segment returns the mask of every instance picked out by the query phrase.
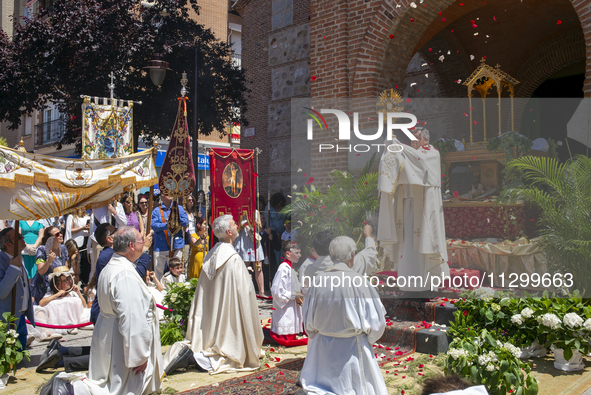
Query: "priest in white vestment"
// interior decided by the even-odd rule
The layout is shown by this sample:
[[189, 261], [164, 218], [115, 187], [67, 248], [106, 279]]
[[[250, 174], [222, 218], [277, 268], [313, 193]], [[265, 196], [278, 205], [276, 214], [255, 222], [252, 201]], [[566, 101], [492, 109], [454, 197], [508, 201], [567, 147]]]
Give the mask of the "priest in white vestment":
[[217, 218], [212, 225], [213, 232], [220, 241], [206, 255], [189, 314], [186, 338], [184, 342], [175, 343], [164, 357], [167, 375], [179, 367], [186, 367], [185, 362], [178, 359], [184, 355], [184, 346], [189, 346], [193, 354], [188, 359], [192, 363], [193, 359], [202, 368], [213, 374], [228, 372], [251, 371], [260, 368], [259, 358], [265, 355], [262, 351], [263, 335], [254, 287], [244, 262], [234, 248], [233, 244], [238, 235], [237, 226], [231, 215], [225, 215]]
[[[441, 168], [439, 151], [429, 144], [429, 132], [424, 128], [418, 127], [413, 131], [417, 141], [411, 141], [412, 147], [401, 144], [395, 137], [391, 143], [403, 148], [398, 152], [385, 151], [380, 162], [378, 186], [380, 194], [380, 207], [378, 231], [378, 241], [386, 251], [386, 255], [394, 265], [390, 270], [398, 270], [398, 288], [403, 291], [431, 291], [432, 276], [449, 276], [444, 220], [441, 193]], [[401, 277], [406, 281], [403, 285]]]
[[376, 290], [368, 283], [364, 277], [353, 270], [356, 246], [354, 241], [345, 235], [334, 239], [330, 245], [330, 255], [336, 263], [325, 271], [317, 274], [316, 284], [309, 289], [303, 305], [305, 331], [309, 337], [307, 356], [301, 372], [300, 379], [304, 392], [315, 394], [332, 394], [387, 395], [387, 390], [371, 345], [381, 337], [385, 329], [385, 309]]
[[[305, 295], [309, 287], [315, 276], [333, 266], [334, 262], [328, 254], [328, 247], [334, 236], [331, 231], [324, 231], [316, 234], [313, 244], [319, 256], [316, 260], [305, 268], [304, 276], [301, 280], [302, 293]], [[352, 269], [358, 274], [370, 276], [374, 273], [377, 260], [377, 251], [375, 242], [372, 236], [372, 227], [366, 223], [363, 229], [365, 248], [356, 255]], [[322, 243], [325, 245], [320, 245]]]
[[88, 380], [75, 382], [76, 395], [90, 393], [94, 395], [121, 394], [151, 394], [161, 389], [160, 378], [163, 371], [159, 326], [156, 317], [156, 304], [145, 282], [140, 278], [133, 265], [143, 252], [144, 237], [133, 227], [122, 227], [115, 234], [113, 240], [113, 256], [101, 273], [97, 286], [97, 293], [100, 312], [94, 331], [91, 346]]

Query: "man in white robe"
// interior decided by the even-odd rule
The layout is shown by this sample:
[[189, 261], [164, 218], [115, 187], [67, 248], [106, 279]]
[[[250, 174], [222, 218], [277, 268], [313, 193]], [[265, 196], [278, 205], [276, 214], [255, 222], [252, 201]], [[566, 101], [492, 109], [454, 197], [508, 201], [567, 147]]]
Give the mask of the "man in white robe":
[[[308, 265], [305, 269], [304, 276], [301, 280], [302, 293], [305, 295], [312, 281], [317, 274], [326, 270], [335, 264], [328, 254], [328, 247], [335, 236], [329, 231], [324, 231], [317, 234], [313, 242], [314, 247], [319, 256], [313, 263]], [[375, 242], [372, 236], [372, 227], [366, 224], [363, 228], [365, 247], [355, 258], [354, 264], [352, 268], [357, 274], [369, 276], [375, 272], [375, 267], [377, 259], [377, 251]]]
[[136, 271], [133, 264], [143, 253], [144, 237], [134, 227], [122, 227], [115, 234], [113, 240], [113, 257], [102, 271], [97, 284], [97, 294], [101, 311], [94, 330], [91, 346], [88, 380], [75, 382], [76, 395], [90, 393], [94, 395], [121, 394], [150, 394], [161, 389], [160, 378], [163, 372], [162, 356], [158, 321], [156, 317], [156, 304], [148, 288]]
[[220, 241], [211, 249], [204, 259], [202, 270], [189, 313], [186, 340], [174, 344], [164, 357], [166, 375], [179, 368], [195, 363], [212, 374], [227, 372], [250, 371], [258, 369], [260, 365], [259, 358], [265, 355], [262, 351], [263, 335], [254, 288], [245, 264], [232, 245], [238, 236], [237, 226], [230, 214], [216, 218], [212, 225], [213, 232]]
[[[412, 147], [402, 145], [395, 137], [392, 142], [402, 149], [398, 152], [386, 151], [381, 158], [378, 185], [380, 196], [380, 207], [378, 233], [378, 239], [380, 246], [386, 249], [386, 255], [395, 267], [389, 268], [398, 271], [399, 289], [403, 291], [431, 291], [432, 277], [449, 276], [449, 271], [445, 238], [445, 231], [441, 193], [441, 175], [440, 154], [433, 146], [429, 145], [429, 132], [424, 128], [417, 127], [414, 131], [416, 141], [411, 141]], [[403, 285], [401, 278], [405, 281]]]
[[387, 390], [371, 345], [381, 337], [385, 329], [385, 309], [376, 290], [367, 282], [364, 277], [353, 270], [356, 246], [354, 241], [345, 235], [334, 239], [330, 245], [330, 255], [336, 264], [316, 276], [316, 284], [309, 289], [303, 305], [305, 331], [309, 335], [308, 352], [300, 377], [302, 387], [306, 393], [319, 394], [332, 394], [385, 395]]

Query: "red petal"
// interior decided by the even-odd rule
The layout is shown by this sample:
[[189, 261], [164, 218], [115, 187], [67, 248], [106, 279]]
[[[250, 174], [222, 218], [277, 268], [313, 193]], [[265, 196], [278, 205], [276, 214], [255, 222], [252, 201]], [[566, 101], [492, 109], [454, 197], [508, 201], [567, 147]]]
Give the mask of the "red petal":
[[313, 82], [318, 78], [316, 76], [311, 76], [312, 82]]
[[412, 102], [411, 101], [411, 99], [409, 98], [405, 101], [408, 103]]
[[559, 20], [557, 21], [557, 25], [559, 25], [563, 22], [560, 20]]
[[272, 307], [269, 309], [273, 310], [277, 310], [275, 308]]
[[310, 177], [308, 180], [309, 183], [313, 183], [314, 181], [314, 177]]
[[280, 375], [284, 375], [284, 373], [282, 372], [279, 373]]
[[389, 39], [393, 39], [394, 37], [394, 36], [392, 33], [389, 37], [391, 38]]

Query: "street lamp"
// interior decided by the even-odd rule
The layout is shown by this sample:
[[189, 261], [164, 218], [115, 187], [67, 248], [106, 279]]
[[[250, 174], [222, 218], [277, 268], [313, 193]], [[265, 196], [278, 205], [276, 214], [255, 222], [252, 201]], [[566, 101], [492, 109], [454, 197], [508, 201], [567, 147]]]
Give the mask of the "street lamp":
[[150, 77], [152, 82], [157, 86], [161, 86], [165, 78], [166, 74], [166, 70], [173, 71], [169, 67], [168, 62], [161, 60], [161, 54], [155, 53], [153, 55], [154, 59], [153, 59], [148, 62], [148, 66], [144, 67], [144, 69], [150, 69]]

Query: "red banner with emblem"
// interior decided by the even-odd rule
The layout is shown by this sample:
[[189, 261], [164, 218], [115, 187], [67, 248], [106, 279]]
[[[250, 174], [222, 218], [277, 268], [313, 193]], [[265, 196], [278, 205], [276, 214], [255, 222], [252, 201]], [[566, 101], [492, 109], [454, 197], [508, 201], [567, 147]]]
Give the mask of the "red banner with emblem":
[[212, 203], [212, 221], [222, 215], [231, 214], [235, 222], [240, 226], [241, 218], [246, 217], [250, 226], [254, 227], [256, 200], [256, 187], [254, 165], [254, 151], [246, 149], [222, 148], [212, 148], [209, 153], [210, 161], [210, 172]]

